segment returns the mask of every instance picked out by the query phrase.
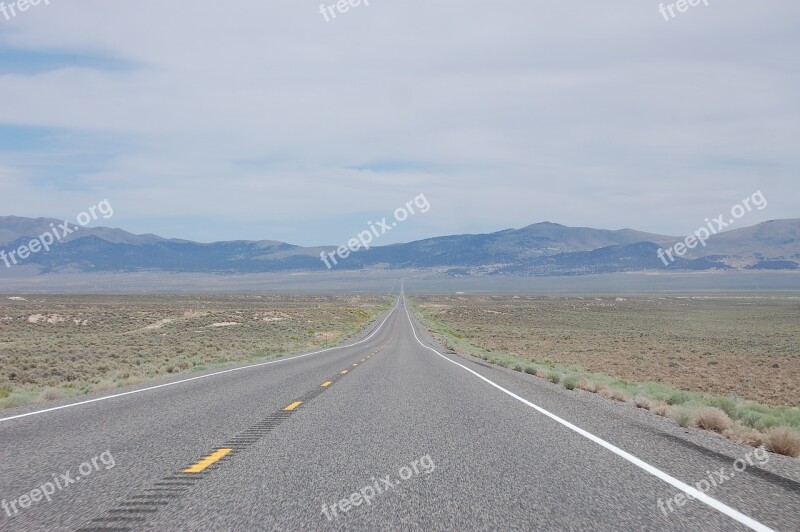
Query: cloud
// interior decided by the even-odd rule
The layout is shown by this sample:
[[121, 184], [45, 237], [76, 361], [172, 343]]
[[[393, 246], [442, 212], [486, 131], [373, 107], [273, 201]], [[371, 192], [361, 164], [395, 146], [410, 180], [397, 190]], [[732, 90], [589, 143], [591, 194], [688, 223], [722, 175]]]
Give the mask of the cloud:
[[794, 21], [800, 8], [789, 0], [760, 5], [742, 0], [697, 7], [666, 23], [658, 12], [658, 2], [589, 3], [580, 7], [555, 2], [373, 1], [325, 23], [316, 1], [194, 2], [189, 6], [121, 0], [50, 3], [0, 24], [0, 91], [6, 103], [0, 107], [0, 125], [31, 127], [60, 134], [0, 146], [3, 175], [15, 175], [13, 187], [0, 197], [0, 211], [12, 214], [70, 216], [105, 196], [115, 205], [115, 222], [126, 228], [192, 239], [274, 238], [307, 245], [340, 241], [377, 213], [387, 213], [422, 191], [432, 203], [431, 212], [391, 236], [396, 241], [454, 232], [495, 230], [541, 221], [680, 234], [760, 188], [771, 200], [763, 218], [796, 217], [799, 128], [798, 75], [791, 67], [799, 50]]

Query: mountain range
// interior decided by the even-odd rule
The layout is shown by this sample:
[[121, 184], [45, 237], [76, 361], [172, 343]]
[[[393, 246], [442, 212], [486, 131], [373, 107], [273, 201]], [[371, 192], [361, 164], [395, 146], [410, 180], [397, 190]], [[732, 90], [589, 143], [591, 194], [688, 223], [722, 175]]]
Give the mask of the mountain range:
[[[451, 235], [361, 250], [338, 262], [334, 269], [433, 269], [452, 276], [485, 275], [575, 275], [632, 271], [719, 270], [761, 269], [766, 270], [800, 270], [800, 218], [769, 221], [712, 235], [705, 246], [698, 246], [666, 265], [657, 253], [660, 248], [667, 249], [686, 238], [641, 232], [630, 229], [614, 230], [574, 227], [547, 222], [485, 234]], [[50, 250], [34, 253], [19, 263], [39, 274], [62, 272], [132, 272], [145, 271], [221, 273], [225, 274], [300, 271], [326, 271], [326, 267], [320, 259], [320, 253], [334, 250], [335, 246], [301, 247], [278, 241], [229, 241], [206, 243], [164, 238], [153, 234], [137, 235], [118, 229], [103, 227], [83, 227], [50, 246]], [[9, 252], [25, 245], [62, 221], [54, 218], [0, 217], [0, 249]], [[0, 273], [8, 270], [0, 261]]]

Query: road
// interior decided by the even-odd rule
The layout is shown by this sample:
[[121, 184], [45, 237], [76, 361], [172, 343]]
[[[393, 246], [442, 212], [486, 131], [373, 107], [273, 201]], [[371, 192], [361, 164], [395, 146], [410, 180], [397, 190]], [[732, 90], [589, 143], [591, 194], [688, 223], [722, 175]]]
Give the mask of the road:
[[[661, 417], [581, 391], [570, 391], [539, 378], [488, 365], [471, 357], [443, 351], [409, 312], [402, 294], [395, 307], [347, 346], [228, 371], [162, 381], [159, 387], [146, 386], [91, 396], [90, 401], [66, 401], [0, 413], [0, 530], [227, 530], [390, 529], [671, 530], [800, 530], [800, 471], [795, 460], [773, 455], [736, 473], [733, 462], [754, 450], [697, 430], [682, 429]], [[679, 506], [681, 490], [709, 477], [720, 484], [698, 500]]]

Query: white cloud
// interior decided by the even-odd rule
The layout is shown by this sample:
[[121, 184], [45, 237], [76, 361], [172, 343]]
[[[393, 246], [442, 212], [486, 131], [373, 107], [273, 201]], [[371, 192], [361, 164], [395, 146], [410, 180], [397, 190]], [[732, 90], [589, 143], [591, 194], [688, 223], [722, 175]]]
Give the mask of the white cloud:
[[[31, 75], [0, 75], [0, 123], [55, 127], [124, 139], [127, 144], [102, 158], [101, 169], [60, 168], [61, 189], [43, 189], [41, 175], [18, 154], [3, 163], [16, 177], [13, 189], [0, 197], [0, 211], [32, 215], [68, 215], [97, 200], [97, 193], [114, 199], [116, 224], [187, 238], [278, 238], [304, 244], [338, 242], [360, 213], [389, 212], [409, 197], [424, 191], [434, 208], [393, 240], [402, 240], [457, 231], [492, 230], [544, 221], [680, 234], [760, 187], [771, 201], [763, 219], [796, 216], [799, 119], [796, 61], [798, 39], [793, 23], [800, 9], [788, 0], [757, 4], [743, 0], [711, 3], [665, 23], [653, 1], [562, 3], [555, 2], [397, 1], [376, 0], [325, 24], [316, 1], [166, 3], [119, 0], [57, 2], [0, 25], [6, 48], [112, 56], [135, 66], [117, 69], [68, 68]], [[391, 162], [415, 163], [406, 169], [358, 170]], [[187, 231], [185, 219], [202, 220]], [[159, 229], [148, 225], [147, 219], [159, 219]], [[247, 234], [235, 233], [239, 221]]]

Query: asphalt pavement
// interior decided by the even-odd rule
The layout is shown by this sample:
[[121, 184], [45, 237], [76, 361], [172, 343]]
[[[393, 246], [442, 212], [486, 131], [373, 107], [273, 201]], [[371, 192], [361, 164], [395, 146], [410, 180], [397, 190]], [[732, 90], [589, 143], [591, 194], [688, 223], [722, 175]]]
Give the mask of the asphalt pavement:
[[536, 377], [488, 365], [476, 358], [442, 350], [414, 318], [401, 294], [395, 307], [347, 345], [266, 363], [166, 380], [152, 384], [0, 413], [0, 530], [271, 530], [358, 529], [493, 530], [800, 530], [800, 461], [756, 450], [695, 429], [683, 429], [650, 413], [582, 391], [570, 391]]

